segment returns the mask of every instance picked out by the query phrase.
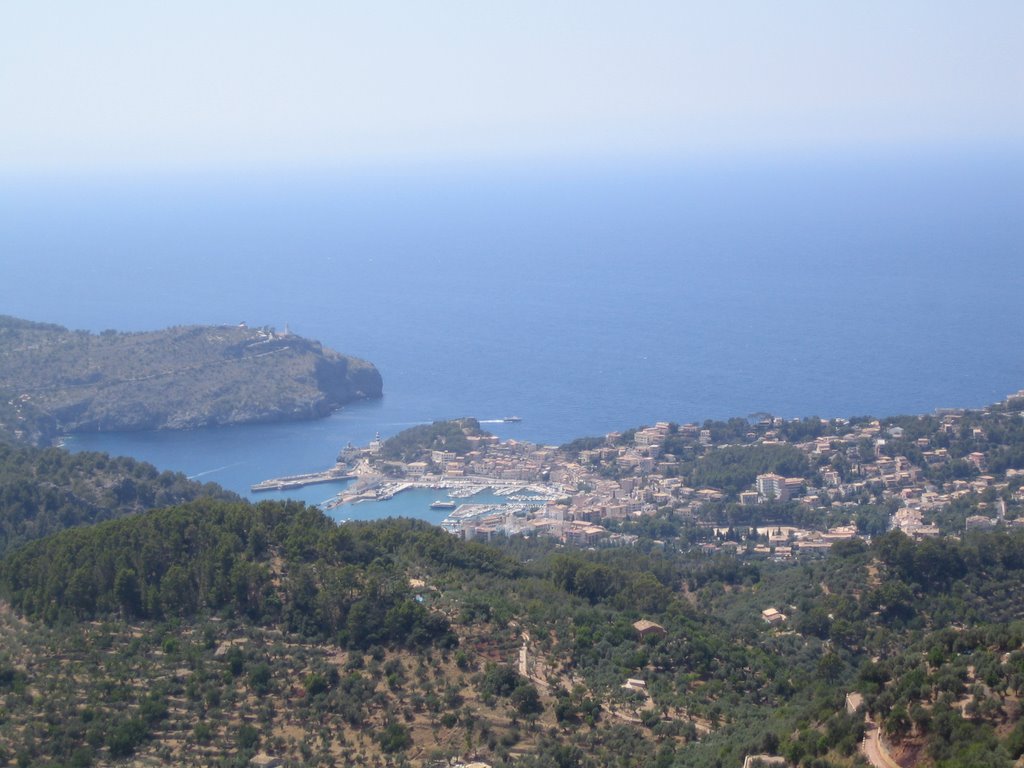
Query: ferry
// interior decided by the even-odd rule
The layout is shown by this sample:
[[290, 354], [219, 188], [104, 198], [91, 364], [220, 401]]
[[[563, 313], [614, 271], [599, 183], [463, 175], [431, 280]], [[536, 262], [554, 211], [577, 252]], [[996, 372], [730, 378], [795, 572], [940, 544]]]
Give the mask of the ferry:
[[522, 421], [522, 418], [518, 416], [507, 416], [503, 418], [503, 422], [510, 423], [517, 423]]
[[448, 510], [455, 509], [457, 505], [454, 501], [437, 500], [430, 504], [430, 509], [443, 510]]

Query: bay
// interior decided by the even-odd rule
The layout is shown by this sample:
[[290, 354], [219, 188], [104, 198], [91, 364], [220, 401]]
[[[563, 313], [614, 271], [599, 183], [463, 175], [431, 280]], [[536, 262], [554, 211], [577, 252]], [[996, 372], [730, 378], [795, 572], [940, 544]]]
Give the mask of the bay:
[[[696, 164], [468, 170], [202, 178], [0, 182], [0, 312], [77, 328], [139, 330], [200, 322], [282, 326], [378, 364], [386, 392], [382, 401], [353, 404], [322, 421], [187, 432], [73, 436], [68, 447], [131, 455], [243, 492], [260, 479], [328, 467], [346, 442], [361, 444], [413, 424], [467, 415], [493, 420], [516, 414], [523, 422], [487, 424], [501, 437], [553, 443], [662, 420], [699, 421], [765, 411], [784, 416], [917, 413], [943, 406], [982, 406], [1024, 386], [1024, 315], [1019, 309], [1024, 280], [1023, 162], [1019, 153], [965, 149], [957, 153], [895, 153]], [[335, 489], [315, 485], [296, 494], [316, 504]]]

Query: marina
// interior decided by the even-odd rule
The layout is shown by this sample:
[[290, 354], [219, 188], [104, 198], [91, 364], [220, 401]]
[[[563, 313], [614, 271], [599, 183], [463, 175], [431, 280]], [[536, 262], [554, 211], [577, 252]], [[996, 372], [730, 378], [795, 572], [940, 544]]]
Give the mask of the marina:
[[[565, 497], [566, 490], [560, 483], [535, 483], [478, 476], [465, 477], [432, 476], [397, 480], [370, 470], [368, 465], [361, 464], [356, 467], [357, 480], [355, 484], [320, 504], [320, 508], [342, 521], [364, 518], [364, 513], [356, 513], [355, 508], [365, 501], [381, 502], [389, 507], [398, 503], [402, 514], [416, 516], [429, 511], [431, 521], [459, 537], [491, 537], [496, 531], [517, 532], [529, 526], [528, 520], [551, 502]], [[409, 501], [397, 502], [398, 495]], [[435, 495], [442, 490], [445, 495]]]
[[[539, 483], [525, 484], [520, 480], [513, 481], [481, 477], [460, 478], [432, 477], [419, 480], [389, 480], [385, 475], [363, 472], [345, 476], [357, 479], [357, 483], [318, 505], [326, 511], [348, 504], [366, 501], [386, 501], [398, 494], [411, 489], [445, 490], [449, 500], [468, 499], [489, 490], [496, 496], [507, 498], [509, 503], [532, 503], [536, 506], [563, 497], [566, 490], [558, 483]], [[449, 502], [439, 498], [440, 506], [429, 505], [433, 509], [454, 509], [455, 501]]]
[[488, 523], [496, 526], [500, 521], [506, 524], [518, 517], [525, 519], [528, 512], [536, 508], [538, 504], [514, 504], [492, 503], [478, 504], [469, 503], [460, 505], [440, 523], [441, 527], [453, 534], [462, 535], [466, 526], [476, 526]]

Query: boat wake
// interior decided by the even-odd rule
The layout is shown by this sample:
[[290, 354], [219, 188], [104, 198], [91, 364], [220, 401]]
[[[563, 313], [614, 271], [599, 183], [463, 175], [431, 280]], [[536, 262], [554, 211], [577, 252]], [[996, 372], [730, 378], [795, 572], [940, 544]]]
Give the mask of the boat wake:
[[236, 462], [236, 463], [208, 470], [187, 476], [189, 480], [193, 480], [228, 469], [239, 466], [245, 462]]

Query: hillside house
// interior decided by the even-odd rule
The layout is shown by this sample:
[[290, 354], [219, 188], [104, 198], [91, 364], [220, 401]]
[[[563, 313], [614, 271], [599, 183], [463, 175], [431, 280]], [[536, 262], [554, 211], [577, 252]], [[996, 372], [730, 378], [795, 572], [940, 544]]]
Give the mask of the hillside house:
[[660, 625], [646, 619], [641, 619], [633, 624], [634, 629], [638, 632], [640, 639], [646, 639], [647, 637], [656, 636], [663, 637], [667, 635], [667, 631]]

